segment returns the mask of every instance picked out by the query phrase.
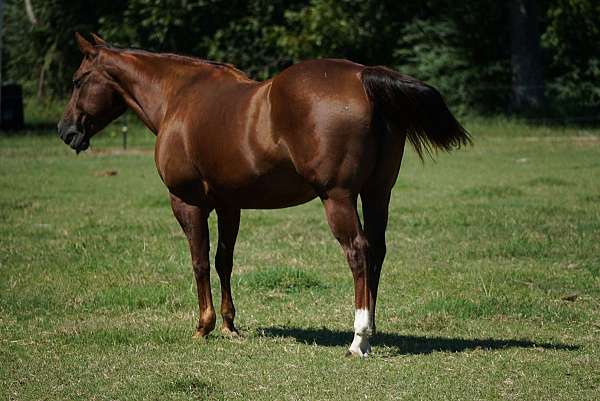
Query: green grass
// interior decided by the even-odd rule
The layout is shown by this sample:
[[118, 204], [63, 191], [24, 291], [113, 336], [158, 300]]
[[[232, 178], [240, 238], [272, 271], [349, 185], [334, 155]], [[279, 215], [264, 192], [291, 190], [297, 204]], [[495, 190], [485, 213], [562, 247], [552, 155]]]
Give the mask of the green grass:
[[[412, 151], [408, 152], [393, 197], [388, 235], [388, 253], [382, 277], [378, 307], [378, 335], [373, 339], [374, 353], [364, 361], [342, 357], [352, 337], [353, 295], [351, 275], [338, 246], [329, 231], [319, 201], [286, 210], [244, 211], [235, 258], [233, 289], [242, 339], [228, 339], [216, 333], [201, 341], [191, 340], [197, 311], [194, 283], [186, 241], [170, 211], [166, 191], [155, 171], [152, 154], [153, 137], [134, 124], [127, 151], [120, 150], [120, 126], [112, 126], [94, 140], [92, 150], [77, 157], [54, 136], [36, 133], [0, 136], [0, 400], [312, 400], [479, 399], [594, 400], [600, 393], [600, 130], [533, 127], [506, 120], [477, 120], [470, 123], [476, 146], [421, 164]], [[218, 281], [212, 276], [214, 303], [219, 304]], [[214, 254], [215, 216], [210, 218]]]

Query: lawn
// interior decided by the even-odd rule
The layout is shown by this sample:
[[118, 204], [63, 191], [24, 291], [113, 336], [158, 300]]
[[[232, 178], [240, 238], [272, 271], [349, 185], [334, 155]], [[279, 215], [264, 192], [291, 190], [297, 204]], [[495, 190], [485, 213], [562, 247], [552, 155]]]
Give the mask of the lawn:
[[[114, 125], [92, 142], [92, 150], [77, 156], [51, 132], [0, 136], [0, 400], [381, 400], [494, 400], [499, 399], [598, 400], [600, 392], [600, 129], [534, 127], [502, 120], [468, 122], [476, 145], [423, 163], [409, 150], [393, 195], [388, 233], [388, 253], [383, 271], [378, 304], [378, 335], [372, 340], [373, 352], [367, 359], [343, 358], [352, 337], [353, 295], [351, 275], [340, 249], [330, 233], [318, 200], [296, 208], [270, 211], [244, 211], [235, 257], [233, 291], [242, 338], [229, 340], [216, 332], [204, 340], [191, 340], [198, 310], [187, 243], [171, 213], [167, 194], [155, 170], [152, 152], [153, 136], [135, 125], [131, 130], [128, 150], [122, 151], [119, 127]], [[213, 297], [219, 305], [218, 281], [213, 271]], [[211, 219], [213, 251], [216, 228], [214, 215]]]

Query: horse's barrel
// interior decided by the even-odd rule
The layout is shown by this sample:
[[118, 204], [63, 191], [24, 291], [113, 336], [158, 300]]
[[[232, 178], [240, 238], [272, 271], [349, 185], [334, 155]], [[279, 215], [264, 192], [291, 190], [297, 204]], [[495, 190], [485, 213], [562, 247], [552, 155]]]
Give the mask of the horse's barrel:
[[23, 105], [22, 90], [20, 85], [16, 84], [6, 84], [1, 87], [0, 112], [0, 129], [5, 130], [18, 130], [23, 128], [24, 124]]

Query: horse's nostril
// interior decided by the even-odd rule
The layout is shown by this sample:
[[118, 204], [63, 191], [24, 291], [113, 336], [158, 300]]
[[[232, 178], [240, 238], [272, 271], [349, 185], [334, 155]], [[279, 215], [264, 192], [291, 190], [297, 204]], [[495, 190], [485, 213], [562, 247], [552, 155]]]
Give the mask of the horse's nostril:
[[73, 139], [77, 134], [76, 132], [70, 131], [71, 132], [67, 132], [64, 138], [64, 141], [67, 143], [71, 143]]

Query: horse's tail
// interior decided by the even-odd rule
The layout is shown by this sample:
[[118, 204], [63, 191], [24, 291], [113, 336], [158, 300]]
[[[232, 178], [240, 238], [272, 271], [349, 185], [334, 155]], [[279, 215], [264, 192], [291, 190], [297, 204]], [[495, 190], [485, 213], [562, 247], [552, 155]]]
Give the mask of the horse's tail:
[[414, 78], [404, 75], [385, 67], [376, 66], [365, 68], [362, 72], [362, 82], [366, 92], [373, 103], [374, 109], [374, 118], [383, 119], [384, 125], [393, 131], [402, 131], [407, 137], [422, 160], [424, 151], [430, 155], [433, 148], [448, 151], [472, 143], [469, 134], [454, 117], [448, 108], [439, 92], [434, 88]]

